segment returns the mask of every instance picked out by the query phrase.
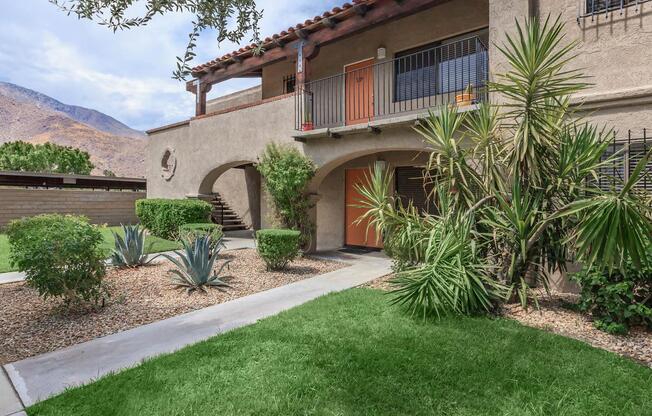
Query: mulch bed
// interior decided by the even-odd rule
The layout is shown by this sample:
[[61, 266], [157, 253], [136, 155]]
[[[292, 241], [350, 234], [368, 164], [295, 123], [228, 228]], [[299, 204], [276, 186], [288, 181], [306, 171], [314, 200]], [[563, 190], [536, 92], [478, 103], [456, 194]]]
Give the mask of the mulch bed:
[[[551, 293], [550, 296], [544, 293], [539, 293], [539, 310], [531, 308], [527, 311], [522, 308], [520, 304], [508, 304], [503, 307], [502, 313], [504, 317], [516, 320], [525, 325], [544, 330], [568, 337], [583, 341], [595, 347], [604, 349], [629, 358], [652, 368], [652, 331], [645, 328], [632, 328], [628, 335], [612, 335], [595, 328], [589, 315], [572, 310], [572, 305], [578, 303], [578, 295], [561, 293]], [[361, 286], [387, 291], [392, 288], [389, 282], [394, 275], [387, 275]]]
[[232, 286], [223, 291], [213, 288], [206, 293], [198, 291], [188, 294], [184, 290], [174, 288], [170, 283], [170, 269], [172, 265], [168, 261], [136, 269], [109, 269], [106, 280], [112, 296], [103, 307], [96, 307], [83, 311], [66, 311], [61, 304], [54, 300], [43, 301], [34, 290], [21, 283], [0, 285], [0, 365], [48, 352], [135, 327], [259, 292], [346, 267], [344, 263], [308, 257], [297, 259], [284, 272], [266, 272], [264, 264], [253, 249], [226, 251], [220, 257], [232, 261], [226, 274], [233, 276], [226, 281]]

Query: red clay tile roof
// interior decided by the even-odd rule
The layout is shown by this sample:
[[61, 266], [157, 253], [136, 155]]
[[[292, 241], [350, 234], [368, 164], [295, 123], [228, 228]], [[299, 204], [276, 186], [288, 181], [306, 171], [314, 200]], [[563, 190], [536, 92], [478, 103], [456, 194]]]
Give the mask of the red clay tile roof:
[[[281, 44], [290, 42], [299, 38], [297, 31], [302, 30], [312, 33], [327, 27], [319, 22], [325, 19], [332, 19], [338, 21], [344, 20], [356, 14], [351, 11], [357, 7], [371, 6], [378, 0], [353, 0], [338, 7], [334, 7], [332, 10], [324, 12], [321, 16], [316, 16], [312, 19], [308, 19], [303, 23], [299, 23], [292, 27], [264, 39], [261, 46], [264, 50], [268, 50], [277, 47]], [[193, 74], [200, 74], [221, 66], [229, 61], [235, 62], [237, 58], [244, 59], [252, 55], [256, 45], [251, 44], [218, 58], [203, 64], [199, 65], [192, 69]]]

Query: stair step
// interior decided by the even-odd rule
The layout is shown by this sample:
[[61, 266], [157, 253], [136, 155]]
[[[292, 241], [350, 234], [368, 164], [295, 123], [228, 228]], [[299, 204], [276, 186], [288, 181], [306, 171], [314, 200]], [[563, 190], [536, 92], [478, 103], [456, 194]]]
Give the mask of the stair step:
[[243, 224], [241, 225], [223, 225], [222, 230], [225, 231], [232, 231], [245, 230], [249, 228], [245, 225]]

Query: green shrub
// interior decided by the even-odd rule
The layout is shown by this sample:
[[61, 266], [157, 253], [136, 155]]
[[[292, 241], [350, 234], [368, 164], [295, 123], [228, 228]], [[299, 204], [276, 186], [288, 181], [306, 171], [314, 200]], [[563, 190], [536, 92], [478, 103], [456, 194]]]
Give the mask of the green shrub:
[[181, 199], [144, 199], [136, 201], [136, 213], [142, 224], [146, 228], [155, 236], [166, 239], [177, 239], [180, 225], [194, 223], [208, 223], [212, 207], [210, 203], [201, 200]]
[[264, 184], [273, 205], [275, 215], [281, 227], [301, 231], [301, 245], [305, 248], [310, 243], [314, 225], [308, 212], [313, 205], [305, 190], [315, 174], [315, 165], [311, 160], [302, 154], [295, 147], [270, 143], [266, 148], [258, 163], [257, 168], [264, 180]]
[[579, 309], [592, 314], [596, 328], [612, 333], [620, 334], [628, 332], [630, 325], [646, 325], [652, 329], [652, 243], [648, 243], [646, 262], [639, 266], [634, 265], [631, 259], [627, 260], [623, 271], [614, 271], [610, 273], [606, 270], [595, 267], [591, 268], [585, 268], [580, 272], [573, 275], [572, 279], [582, 287]]
[[219, 241], [223, 236], [222, 226], [217, 224], [211, 223], [192, 223], [190, 224], [184, 224], [179, 227], [179, 238], [182, 240], [194, 240], [198, 237], [207, 235], [211, 237], [214, 242]]
[[299, 254], [299, 247], [301, 236], [299, 231], [283, 229], [268, 229], [257, 231], [256, 236], [258, 253], [265, 262], [268, 270], [279, 270], [285, 268], [289, 262], [295, 259]]
[[26, 274], [26, 281], [28, 285], [38, 290], [39, 294], [46, 299], [50, 297], [62, 297], [67, 304], [81, 300], [85, 301], [98, 300], [102, 293], [102, 279], [105, 273], [104, 256], [100, 248], [103, 238], [101, 232], [84, 217], [56, 215], [41, 215], [11, 222], [7, 230], [11, 250], [10, 259], [13, 265]]

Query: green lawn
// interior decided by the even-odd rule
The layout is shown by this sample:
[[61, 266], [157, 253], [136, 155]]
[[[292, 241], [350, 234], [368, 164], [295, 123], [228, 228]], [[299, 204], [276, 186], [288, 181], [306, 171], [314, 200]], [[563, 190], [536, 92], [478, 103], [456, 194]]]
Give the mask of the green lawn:
[[104, 378], [89, 386], [74, 389], [28, 409], [28, 415], [262, 415], [592, 415], [652, 415], [652, 370], [607, 352], [592, 348], [583, 343], [519, 325], [514, 321], [483, 318], [448, 318], [436, 323], [411, 319], [395, 307], [389, 307], [383, 293], [368, 289], [354, 289], [343, 293], [328, 296], [252, 325], [168, 355], [151, 360], [133, 369]]
[[[181, 245], [177, 242], [167, 240], [152, 236], [146, 236], [146, 248], [148, 248], [151, 243], [151, 248], [147, 252], [154, 253], [178, 249]], [[0, 273], [3, 272], [14, 271], [16, 268], [11, 267], [9, 261], [9, 246], [7, 236], [4, 234], [0, 234]], [[104, 227], [100, 229], [104, 237], [104, 241], [101, 248], [106, 254], [107, 257], [109, 257], [114, 247], [114, 240], [112, 232], [113, 231], [119, 232], [123, 236], [122, 228], [118, 226], [119, 227]]]

